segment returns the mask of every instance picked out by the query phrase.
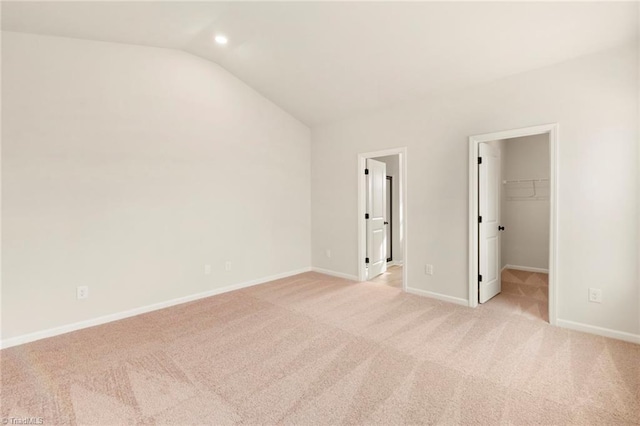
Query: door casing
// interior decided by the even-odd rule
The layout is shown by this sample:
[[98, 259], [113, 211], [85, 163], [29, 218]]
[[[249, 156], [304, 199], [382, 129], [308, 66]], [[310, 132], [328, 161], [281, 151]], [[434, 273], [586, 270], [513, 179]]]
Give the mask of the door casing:
[[557, 318], [558, 270], [557, 210], [558, 202], [558, 140], [559, 127], [558, 123], [551, 123], [542, 125], [477, 135], [469, 137], [469, 222], [468, 226], [469, 234], [469, 307], [478, 307], [478, 228], [477, 224], [478, 218], [478, 164], [479, 144], [483, 142], [544, 134], [549, 134], [550, 168], [550, 205], [549, 266], [549, 321], [552, 325], [556, 325]]
[[366, 281], [366, 266], [365, 262], [366, 252], [366, 224], [365, 220], [366, 206], [366, 181], [364, 173], [366, 166], [366, 159], [380, 157], [395, 155], [399, 155], [399, 207], [401, 210], [400, 218], [402, 223], [399, 230], [402, 240], [403, 254], [403, 279], [402, 288], [405, 293], [407, 288], [408, 253], [407, 249], [408, 245], [408, 216], [406, 207], [407, 181], [407, 147], [400, 147], [377, 151], [358, 154], [357, 162], [358, 195], [357, 199], [358, 252], [358, 275], [359, 281]]

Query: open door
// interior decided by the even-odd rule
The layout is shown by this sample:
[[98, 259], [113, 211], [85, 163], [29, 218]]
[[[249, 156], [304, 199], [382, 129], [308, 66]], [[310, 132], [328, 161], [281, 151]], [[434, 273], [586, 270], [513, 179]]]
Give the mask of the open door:
[[386, 179], [386, 223], [387, 252], [386, 253], [387, 258], [387, 262], [393, 261], [393, 194], [393, 176], [387, 176]]
[[479, 143], [479, 163], [478, 167], [479, 179], [479, 216], [478, 220], [479, 232], [478, 236], [479, 248], [479, 267], [478, 288], [479, 302], [484, 303], [501, 292], [500, 257], [500, 237], [499, 232], [500, 228], [500, 152], [498, 148], [490, 146], [486, 143]]
[[366, 228], [367, 251], [366, 256], [368, 261], [367, 266], [367, 279], [371, 279], [386, 271], [387, 260], [386, 211], [386, 164], [382, 162], [371, 159], [366, 160], [368, 173], [366, 177], [367, 189]]

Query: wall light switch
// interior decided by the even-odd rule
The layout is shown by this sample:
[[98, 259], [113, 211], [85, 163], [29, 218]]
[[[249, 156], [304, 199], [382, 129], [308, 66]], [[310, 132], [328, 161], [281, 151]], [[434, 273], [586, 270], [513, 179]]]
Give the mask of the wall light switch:
[[331, 258], [332, 256], [331, 250], [329, 249], [327, 249], [326, 252], [326, 256], [327, 258]]
[[232, 268], [231, 261], [226, 261], [225, 264], [225, 271], [231, 271]]
[[212, 271], [211, 265], [205, 265], [204, 267], [204, 271], [205, 275], [210, 275]]
[[426, 264], [425, 267], [425, 274], [428, 275], [433, 275], [433, 265], [429, 264]]

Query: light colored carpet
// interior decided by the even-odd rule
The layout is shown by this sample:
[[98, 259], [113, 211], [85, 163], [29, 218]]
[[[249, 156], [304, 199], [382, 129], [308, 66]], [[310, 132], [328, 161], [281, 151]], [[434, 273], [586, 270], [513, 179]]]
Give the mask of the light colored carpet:
[[387, 271], [374, 278], [368, 281], [375, 283], [379, 283], [402, 289], [403, 271], [403, 267], [396, 265], [387, 268]]
[[490, 300], [485, 304], [480, 306], [481, 309], [488, 309], [506, 315], [516, 314], [532, 320], [538, 319], [547, 322], [549, 321], [548, 308], [548, 274], [527, 272], [518, 270], [504, 269], [501, 274], [502, 284], [502, 292]]
[[2, 374], [1, 409], [2, 418], [42, 416], [45, 424], [317, 424], [569, 424], [640, 424], [640, 346], [554, 327], [520, 308], [504, 309], [504, 303], [487, 303], [476, 310], [407, 294], [385, 284], [355, 283], [314, 273], [305, 274], [1, 351]]

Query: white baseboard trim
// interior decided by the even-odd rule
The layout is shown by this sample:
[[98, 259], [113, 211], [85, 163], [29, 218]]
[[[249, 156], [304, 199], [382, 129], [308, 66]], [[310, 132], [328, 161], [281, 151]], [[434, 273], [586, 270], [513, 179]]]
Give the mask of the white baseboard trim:
[[406, 292], [416, 295], [429, 297], [432, 298], [451, 303], [468, 307], [469, 305], [468, 300], [451, 296], [441, 294], [416, 288], [406, 287]]
[[403, 262], [402, 260], [399, 260], [395, 261], [387, 262], [387, 266], [403, 266]]
[[640, 344], [640, 334], [635, 334], [586, 324], [567, 320], [557, 319], [555, 324], [560, 327], [583, 332], [602, 336], [625, 341], [633, 343]]
[[503, 266], [502, 270], [507, 269], [511, 269], [525, 271], [529, 272], [544, 273], [548, 274], [549, 270], [548, 269], [532, 267], [523, 266], [515, 265], [508, 265], [510, 264]]
[[311, 268], [312, 271], [335, 277], [342, 278], [355, 281], [359, 281], [358, 276], [343, 273], [322, 268], [314, 267]]
[[83, 329], [146, 313], [157, 310], [229, 292], [253, 286], [311, 271], [311, 267], [307, 267], [291, 271], [227, 286], [191, 295], [149, 305], [124, 311], [77, 322], [49, 329], [22, 335], [6, 339], [0, 341], [0, 349], [7, 348]]

